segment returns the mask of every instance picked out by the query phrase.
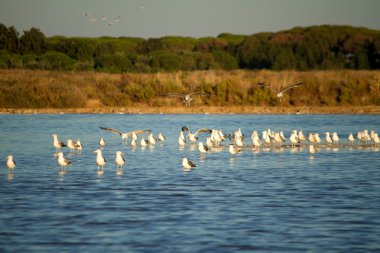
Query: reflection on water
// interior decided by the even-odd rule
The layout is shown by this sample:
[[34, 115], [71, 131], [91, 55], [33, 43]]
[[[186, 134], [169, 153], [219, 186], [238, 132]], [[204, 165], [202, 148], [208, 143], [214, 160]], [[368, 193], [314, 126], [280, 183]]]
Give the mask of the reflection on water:
[[[0, 234], [0, 247], [2, 252], [223, 252], [255, 251], [262, 252], [377, 252], [379, 248], [378, 239], [380, 232], [380, 174], [377, 166], [380, 162], [379, 148], [372, 145], [350, 145], [344, 141], [350, 132], [356, 132], [365, 128], [380, 131], [380, 117], [373, 115], [324, 116], [320, 115], [106, 115], [0, 115], [0, 157], [13, 154], [18, 165], [15, 171], [6, 171], [4, 161], [0, 175]], [[178, 133], [184, 124], [192, 128], [222, 129], [227, 134], [241, 128], [244, 135], [249, 137], [253, 130], [260, 132], [271, 127], [288, 135], [294, 129], [302, 129], [304, 133], [315, 132], [337, 131], [342, 138], [338, 145], [329, 147], [320, 143], [316, 154], [310, 155], [307, 142], [291, 149], [289, 141], [278, 147], [270, 146], [253, 149], [250, 140], [246, 137], [244, 151], [237, 155], [230, 155], [227, 140], [204, 155], [200, 154], [196, 144], [178, 145]], [[124, 131], [150, 128], [155, 135], [162, 131], [167, 138], [166, 142], [143, 148], [120, 142], [120, 135], [100, 131], [99, 126], [113, 127]], [[82, 154], [70, 154], [71, 165], [61, 176], [50, 135], [53, 131], [59, 135], [60, 140], [79, 137], [84, 147]], [[98, 175], [93, 150], [98, 148], [98, 140], [102, 136], [108, 141], [102, 152], [107, 161], [104, 174]], [[122, 170], [117, 171], [114, 161], [117, 150], [123, 151], [127, 163]], [[197, 167], [191, 170], [184, 169], [180, 163], [185, 156], [196, 163]], [[206, 134], [201, 133], [198, 140], [205, 142]], [[69, 149], [62, 149], [66, 157]]]

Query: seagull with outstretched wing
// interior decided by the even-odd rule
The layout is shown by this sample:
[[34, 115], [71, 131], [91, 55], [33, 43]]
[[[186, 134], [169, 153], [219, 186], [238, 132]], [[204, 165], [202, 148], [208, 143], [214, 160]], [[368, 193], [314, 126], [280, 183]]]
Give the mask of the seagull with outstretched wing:
[[193, 93], [188, 94], [176, 93], [168, 93], [167, 96], [172, 97], [181, 97], [184, 103], [188, 106], [190, 106], [191, 102], [193, 101], [195, 96], [210, 96], [210, 94], [208, 93], [199, 92], [195, 92]]
[[100, 127], [100, 129], [107, 131], [109, 131], [118, 134], [122, 137], [123, 141], [127, 141], [129, 137], [130, 137], [134, 134], [138, 135], [141, 134], [145, 133], [149, 133], [152, 131], [150, 130], [136, 130], [128, 132], [125, 133], [118, 130], [112, 128]]
[[269, 88], [270, 90], [276, 94], [277, 98], [279, 98], [281, 99], [286, 91], [294, 88], [299, 87], [303, 85], [302, 81], [301, 83], [294, 84], [284, 88], [280, 90], [277, 90], [275, 89], [269, 85], [263, 83], [259, 83], [256, 85], [263, 87]]

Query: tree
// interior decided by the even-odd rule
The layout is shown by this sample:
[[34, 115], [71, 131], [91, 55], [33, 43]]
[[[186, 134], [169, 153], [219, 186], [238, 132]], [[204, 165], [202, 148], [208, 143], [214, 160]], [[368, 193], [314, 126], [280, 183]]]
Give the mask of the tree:
[[24, 34], [21, 36], [20, 40], [20, 44], [19, 48], [21, 53], [34, 53], [39, 54], [43, 53], [46, 49], [47, 47], [47, 43], [45, 35], [38, 29], [33, 27], [28, 31], [24, 31]]

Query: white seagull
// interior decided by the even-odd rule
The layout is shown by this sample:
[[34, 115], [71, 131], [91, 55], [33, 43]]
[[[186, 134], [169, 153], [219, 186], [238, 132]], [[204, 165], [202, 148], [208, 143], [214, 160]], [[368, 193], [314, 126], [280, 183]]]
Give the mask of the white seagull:
[[102, 148], [104, 148], [106, 144], [105, 140], [102, 136], [99, 140], [99, 146]]
[[[98, 167], [98, 172], [96, 173], [100, 174], [103, 174], [104, 172], [104, 167], [106, 163], [106, 159], [103, 157], [102, 152], [100, 149], [98, 149], [93, 152], [96, 154], [97, 154], [96, 159], [96, 163]], [[101, 170], [100, 171], [100, 166], [103, 169]]]
[[233, 155], [237, 154], [238, 153], [242, 152], [242, 149], [238, 148], [236, 148], [233, 144], [229, 144], [229, 153]]
[[56, 153], [60, 151], [62, 147], [67, 147], [65, 146], [67, 145], [62, 142], [58, 140], [58, 138], [57, 134], [53, 133], [55, 134], [50, 135], [53, 137], [53, 144], [56, 149]]
[[209, 149], [205, 144], [204, 146], [203, 142], [199, 142], [198, 145], [198, 149], [201, 154], [204, 154], [208, 152], [209, 150]]
[[158, 136], [159, 141], [164, 142], [166, 139], [166, 137], [161, 133], [159, 133]]
[[118, 130], [110, 128], [100, 127], [100, 129], [107, 131], [109, 131], [120, 135], [123, 141], [127, 141], [129, 137], [131, 137], [133, 133], [137, 135], [149, 132], [151, 132], [151, 130], [136, 130], [124, 133]]
[[83, 149], [83, 147], [81, 143], [79, 138], [78, 138], [75, 144], [76, 149], [80, 152], [78, 153], [81, 153]]
[[15, 162], [13, 157], [12, 155], [8, 155], [6, 161], [7, 159], [7, 168], [10, 169], [14, 169], [16, 166], [16, 162]]
[[188, 131], [188, 129], [185, 125], [181, 130], [178, 138], [178, 143], [180, 146], [184, 146], [186, 144], [186, 140], [184, 134], [185, 131]]
[[299, 83], [291, 85], [280, 90], [277, 90], [272, 87], [269, 85], [262, 83], [260, 83], [256, 84], [262, 87], [268, 88], [273, 92], [275, 93], [277, 98], [281, 99], [286, 91], [291, 89], [294, 88], [299, 87], [303, 85], [303, 83]]
[[199, 92], [196, 92], [188, 94], [176, 93], [168, 93], [167, 96], [172, 97], [180, 97], [182, 98], [184, 103], [188, 106], [190, 106], [191, 102], [193, 101], [195, 96], [210, 96], [210, 94], [208, 93]]
[[355, 139], [352, 133], [350, 133], [348, 137], [348, 141], [349, 141], [352, 146], [353, 144], [355, 140]]
[[115, 155], [116, 172], [118, 174], [122, 174], [123, 165], [125, 164], [125, 160], [122, 156], [123, 153], [121, 151], [117, 151]]
[[338, 137], [337, 132], [333, 132], [332, 135], [332, 140], [334, 144], [337, 144], [339, 141], [339, 135]]
[[71, 161], [70, 161], [64, 157], [63, 153], [61, 152], [60, 152], [56, 155], [58, 155], [57, 163], [58, 161], [58, 163], [61, 167], [61, 172], [64, 172], [64, 167], [68, 166], [68, 165], [72, 164]]
[[191, 170], [192, 168], [196, 167], [196, 164], [195, 164], [186, 158], [183, 158], [182, 162], [182, 166], [187, 170]]

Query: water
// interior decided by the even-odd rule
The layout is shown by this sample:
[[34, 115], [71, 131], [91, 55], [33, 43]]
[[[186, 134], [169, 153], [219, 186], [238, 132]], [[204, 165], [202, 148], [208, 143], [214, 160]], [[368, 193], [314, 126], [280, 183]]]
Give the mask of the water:
[[[178, 149], [177, 138], [182, 125], [187, 125], [193, 130], [202, 127], [222, 129], [227, 134], [239, 128], [249, 137], [252, 130], [262, 131], [268, 128], [284, 131], [287, 138], [293, 129], [302, 129], [307, 133], [311, 131], [320, 133], [337, 131], [343, 143], [347, 143], [346, 138], [349, 133], [365, 129], [380, 131], [380, 117], [372, 115], [90, 115], [0, 115], [0, 156], [2, 160], [0, 168], [0, 252], [240, 252], [380, 252], [380, 153], [378, 148], [368, 147], [358, 147], [322, 148], [317, 154], [310, 156], [306, 148], [253, 151], [247, 146], [241, 154], [232, 157], [226, 149], [208, 154], [202, 158], [195, 146], [188, 145], [183, 149]], [[128, 145], [123, 145], [118, 135], [100, 130], [99, 126], [111, 127], [124, 130], [141, 129], [152, 129], [156, 136], [160, 131], [166, 135], [167, 141], [152, 148], [132, 148]], [[84, 148], [82, 155], [69, 155], [65, 148], [65, 156], [73, 162], [66, 175], [59, 175], [51, 135], [56, 132], [60, 140], [80, 138]], [[105, 137], [107, 145], [102, 152], [108, 161], [103, 175], [98, 176], [93, 151], [97, 148], [99, 137]], [[127, 161], [123, 175], [116, 175], [113, 161], [116, 150], [122, 150]], [[14, 173], [7, 173], [4, 158], [9, 154], [13, 154], [17, 163]], [[181, 166], [182, 157], [187, 157], [199, 166], [195, 169], [186, 173]]]

